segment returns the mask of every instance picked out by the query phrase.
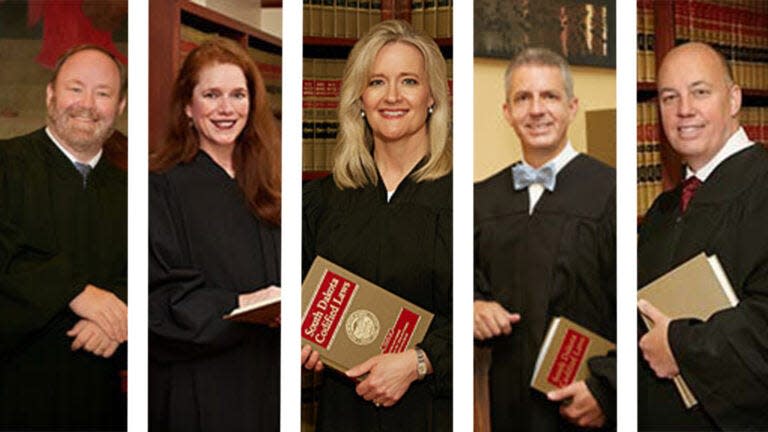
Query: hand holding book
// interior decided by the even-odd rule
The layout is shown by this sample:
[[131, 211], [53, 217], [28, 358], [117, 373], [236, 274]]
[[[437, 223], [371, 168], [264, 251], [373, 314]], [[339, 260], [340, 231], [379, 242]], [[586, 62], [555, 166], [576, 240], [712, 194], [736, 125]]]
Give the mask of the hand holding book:
[[599, 428], [605, 424], [606, 418], [601, 407], [590, 391], [584, 380], [578, 380], [562, 388], [548, 392], [547, 395], [548, 399], [554, 402], [562, 402], [559, 411], [561, 416], [570, 422], [581, 427]]
[[[418, 377], [417, 370], [417, 357], [414, 349], [409, 349], [403, 352], [377, 355], [350, 369], [345, 373], [349, 377], [355, 379], [364, 378], [356, 386], [356, 393], [364, 399], [382, 407], [389, 407], [396, 404]], [[427, 358], [428, 372], [431, 372], [431, 364]]]
[[679, 374], [679, 368], [669, 345], [668, 336], [668, 327], [671, 319], [649, 302], [644, 300], [638, 300], [638, 307], [642, 315], [652, 322], [654, 326], [639, 340], [639, 346], [643, 353], [643, 356], [659, 378], [665, 378], [672, 379]]

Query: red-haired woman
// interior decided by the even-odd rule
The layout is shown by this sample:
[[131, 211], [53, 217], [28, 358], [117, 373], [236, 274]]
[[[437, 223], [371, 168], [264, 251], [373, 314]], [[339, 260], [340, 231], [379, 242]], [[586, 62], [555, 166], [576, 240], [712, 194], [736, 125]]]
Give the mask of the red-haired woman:
[[166, 140], [155, 145], [150, 155], [149, 208], [149, 397], [150, 431], [277, 431], [279, 426], [279, 319], [271, 327], [234, 323], [221, 319], [227, 312], [280, 285], [280, 223], [279, 132], [267, 101], [264, 83], [248, 52], [232, 41], [214, 38], [189, 53], [174, 84], [169, 129]]

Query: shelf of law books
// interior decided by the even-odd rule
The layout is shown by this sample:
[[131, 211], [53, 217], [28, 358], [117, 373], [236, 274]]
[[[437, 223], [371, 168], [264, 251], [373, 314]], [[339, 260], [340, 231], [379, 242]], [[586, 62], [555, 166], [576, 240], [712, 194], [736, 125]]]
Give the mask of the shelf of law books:
[[303, 167], [303, 180], [310, 180], [325, 176], [330, 171], [338, 126], [337, 110], [343, 72], [347, 57], [355, 43], [374, 25], [382, 20], [397, 18], [411, 22], [416, 29], [424, 32], [435, 39], [448, 63], [449, 88], [452, 87], [451, 73], [452, 69], [452, 0], [430, 1], [411, 1], [409, 7], [404, 7], [394, 0], [372, 1], [342, 0], [304, 0], [304, 37], [302, 107], [303, 111], [302, 134]]
[[730, 66], [736, 83], [742, 88], [743, 99], [740, 120], [748, 135], [752, 140], [768, 146], [768, 130], [765, 125], [768, 120], [768, 1], [760, 0], [637, 0], [637, 84], [638, 106], [637, 147], [638, 179], [637, 189], [638, 201], [638, 216], [642, 217], [659, 193], [674, 187], [681, 181], [683, 171], [679, 159], [671, 149], [661, 130], [656, 97], [656, 81], [657, 67], [665, 54], [674, 46], [691, 41], [707, 42], [723, 54]]
[[264, 79], [271, 107], [277, 119], [281, 119], [282, 95], [282, 44], [279, 38], [210, 8], [185, 0], [173, 2], [150, 2], [150, 27], [152, 38], [150, 45], [150, 140], [161, 139], [166, 123], [166, 115], [171, 97], [170, 92], [173, 81], [185, 58], [191, 51], [205, 41], [215, 37], [226, 37], [237, 41], [245, 47], [252, 56]]

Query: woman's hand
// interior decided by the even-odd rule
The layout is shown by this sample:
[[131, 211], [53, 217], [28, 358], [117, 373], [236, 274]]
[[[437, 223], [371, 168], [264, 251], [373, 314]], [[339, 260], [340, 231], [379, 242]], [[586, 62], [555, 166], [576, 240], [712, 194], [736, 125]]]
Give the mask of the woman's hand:
[[264, 300], [275, 297], [279, 297], [281, 294], [281, 288], [273, 285], [272, 286], [247, 293], [238, 295], [238, 307], [242, 307]]
[[[378, 406], [390, 407], [397, 403], [408, 389], [412, 382], [418, 379], [417, 366], [417, 354], [413, 348], [401, 353], [377, 355], [347, 371], [346, 375], [351, 378], [358, 378], [366, 374], [368, 375], [355, 387], [357, 394]], [[432, 372], [431, 363], [426, 359], [428, 373]]]
[[322, 362], [319, 358], [319, 353], [313, 350], [310, 345], [304, 345], [301, 352], [301, 362], [304, 367], [309, 370], [314, 370], [315, 372], [319, 372], [323, 370], [324, 366]]

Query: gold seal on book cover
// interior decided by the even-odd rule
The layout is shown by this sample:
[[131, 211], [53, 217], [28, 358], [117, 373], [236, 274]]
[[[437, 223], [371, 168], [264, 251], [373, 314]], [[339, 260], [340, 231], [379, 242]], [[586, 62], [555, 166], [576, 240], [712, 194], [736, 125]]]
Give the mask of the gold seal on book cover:
[[378, 335], [380, 327], [379, 320], [370, 310], [360, 309], [351, 313], [345, 325], [347, 335], [352, 342], [358, 345], [367, 345], [374, 341]]

